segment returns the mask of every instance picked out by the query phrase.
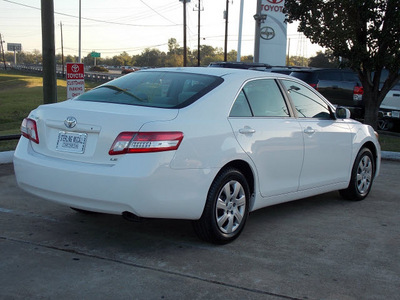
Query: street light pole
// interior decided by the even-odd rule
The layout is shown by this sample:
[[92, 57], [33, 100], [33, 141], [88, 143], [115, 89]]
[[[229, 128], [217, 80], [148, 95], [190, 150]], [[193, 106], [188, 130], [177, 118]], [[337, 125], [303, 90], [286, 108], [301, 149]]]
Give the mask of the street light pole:
[[4, 65], [4, 69], [7, 70], [5, 57], [3, 44], [5, 41], [4, 42], [0, 33], [0, 41], [1, 47], [0, 49], [2, 53], [3, 61]]
[[240, 7], [239, 25], [238, 42], [237, 60], [237, 62], [240, 62], [241, 60], [241, 52], [242, 34], [243, 20], [243, 16], [244, 0], [241, 0]]
[[79, 48], [78, 52], [79, 54], [78, 58], [78, 62], [81, 63], [81, 0], [79, 0]]
[[65, 72], [64, 65], [64, 58], [63, 43], [63, 34], [62, 27], [62, 23], [60, 20], [61, 39], [61, 43], [62, 59], [62, 76], [64, 79], [64, 70]]

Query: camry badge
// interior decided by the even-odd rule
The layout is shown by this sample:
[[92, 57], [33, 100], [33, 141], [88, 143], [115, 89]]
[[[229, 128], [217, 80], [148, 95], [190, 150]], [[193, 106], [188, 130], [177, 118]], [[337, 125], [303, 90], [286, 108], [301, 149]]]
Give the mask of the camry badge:
[[76, 118], [71, 116], [69, 116], [69, 118], [68, 116], [64, 122], [65, 126], [68, 128], [74, 128], [76, 126], [77, 122]]

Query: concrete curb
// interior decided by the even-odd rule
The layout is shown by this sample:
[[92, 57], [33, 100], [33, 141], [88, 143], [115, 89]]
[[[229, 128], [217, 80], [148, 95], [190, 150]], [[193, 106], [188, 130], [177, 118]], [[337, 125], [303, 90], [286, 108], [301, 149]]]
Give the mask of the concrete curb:
[[4, 164], [11, 163], [13, 159], [14, 151], [3, 151], [5, 152], [0, 152], [0, 164]]
[[[384, 160], [389, 160], [396, 161], [400, 161], [400, 152], [394, 152], [386, 151], [382, 151], [381, 153], [383, 161]], [[0, 152], [0, 164], [3, 164], [12, 163], [13, 159], [14, 151], [6, 151], [4, 152]]]

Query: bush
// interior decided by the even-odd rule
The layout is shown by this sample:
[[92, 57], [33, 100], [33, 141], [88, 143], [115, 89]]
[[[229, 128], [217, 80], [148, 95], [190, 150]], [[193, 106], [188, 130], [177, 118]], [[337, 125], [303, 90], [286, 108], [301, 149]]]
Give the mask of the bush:
[[94, 66], [90, 68], [90, 71], [99, 72], [109, 72], [109, 70], [104, 67], [100, 66]]

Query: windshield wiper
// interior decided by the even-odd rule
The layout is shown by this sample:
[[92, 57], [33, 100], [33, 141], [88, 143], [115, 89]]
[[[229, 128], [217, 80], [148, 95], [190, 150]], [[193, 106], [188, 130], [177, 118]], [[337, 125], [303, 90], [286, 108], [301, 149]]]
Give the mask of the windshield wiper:
[[130, 92], [126, 89], [123, 89], [117, 86], [111, 85], [104, 85], [99, 87], [99, 88], [106, 87], [104, 88], [109, 88], [117, 91], [120, 92], [124, 93], [142, 102], [146, 102], [146, 100], [141, 98]]

